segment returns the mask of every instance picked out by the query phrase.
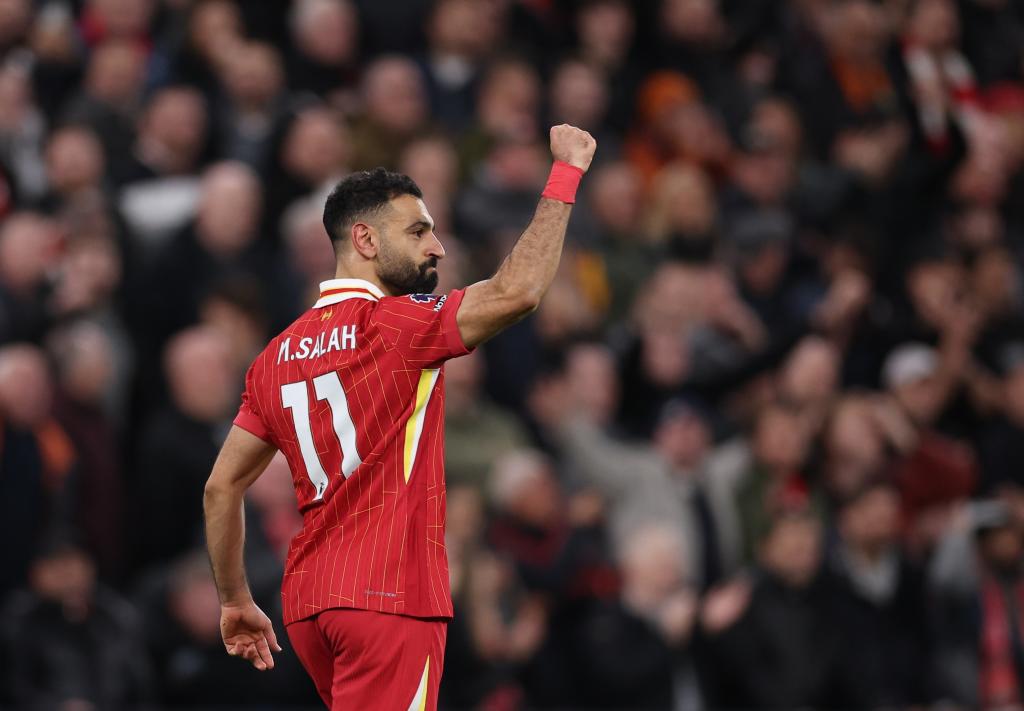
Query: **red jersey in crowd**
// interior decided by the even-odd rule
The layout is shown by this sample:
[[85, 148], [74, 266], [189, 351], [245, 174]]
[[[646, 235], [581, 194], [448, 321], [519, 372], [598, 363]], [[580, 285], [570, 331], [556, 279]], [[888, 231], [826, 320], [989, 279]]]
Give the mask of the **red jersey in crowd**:
[[329, 608], [345, 607], [421, 617], [451, 617], [452, 611], [444, 537], [445, 521], [443, 362], [468, 352], [457, 329], [456, 314], [464, 294], [460, 289], [443, 296], [417, 294], [388, 298], [372, 283], [352, 278], [323, 282], [319, 301], [269, 344], [249, 368], [242, 404], [234, 423], [279, 448], [288, 460], [304, 525], [289, 547], [282, 588], [284, 623], [288, 624]]

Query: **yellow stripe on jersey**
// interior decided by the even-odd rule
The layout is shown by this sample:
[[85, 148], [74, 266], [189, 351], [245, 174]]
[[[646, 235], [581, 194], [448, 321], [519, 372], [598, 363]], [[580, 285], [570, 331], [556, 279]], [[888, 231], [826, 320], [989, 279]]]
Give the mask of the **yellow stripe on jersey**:
[[412, 471], [422, 432], [426, 414], [426, 408], [440, 372], [440, 369], [422, 370], [417, 387], [414, 408], [406, 425], [404, 455], [404, 475], [406, 483], [409, 481]]

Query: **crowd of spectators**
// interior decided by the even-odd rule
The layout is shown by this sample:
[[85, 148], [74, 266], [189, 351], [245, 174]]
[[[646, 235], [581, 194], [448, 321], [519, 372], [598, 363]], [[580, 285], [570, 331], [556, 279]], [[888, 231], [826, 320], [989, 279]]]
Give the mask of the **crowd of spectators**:
[[[268, 339], [311, 304], [335, 262], [320, 219], [325, 192], [344, 174], [381, 165], [408, 173], [421, 185], [445, 249], [442, 291], [488, 276], [531, 217], [549, 165], [547, 126], [565, 121], [591, 131], [599, 149], [574, 211], [560, 273], [537, 313], [447, 369], [448, 552], [456, 616], [450, 625], [441, 702], [444, 709], [775, 709], [1022, 708], [1024, 684], [1024, 2], [998, 0], [0, 0], [0, 706], [48, 709], [316, 706], [316, 693], [288, 648], [265, 675], [223, 653], [217, 595], [202, 548], [202, 487], [238, 404], [245, 368]], [[279, 619], [278, 587], [287, 543], [300, 525], [286, 464], [276, 459], [247, 497], [247, 571], [261, 605]]]

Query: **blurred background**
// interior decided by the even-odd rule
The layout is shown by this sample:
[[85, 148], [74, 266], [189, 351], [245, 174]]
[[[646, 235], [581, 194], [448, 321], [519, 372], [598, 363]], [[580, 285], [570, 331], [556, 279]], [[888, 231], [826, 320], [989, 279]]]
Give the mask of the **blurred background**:
[[[530, 218], [548, 170], [547, 126], [565, 121], [591, 130], [600, 146], [574, 211], [560, 274], [537, 314], [447, 368], [448, 549], [456, 616], [449, 629], [443, 709], [786, 709], [1019, 708], [1024, 700], [1024, 38], [1024, 1], [1006, 0], [0, 0], [0, 705], [16, 709], [315, 708], [316, 694], [288, 648], [267, 675], [225, 655], [218, 633], [218, 600], [202, 547], [201, 490], [238, 403], [246, 366], [269, 338], [308, 307], [335, 262], [320, 220], [325, 192], [348, 172], [382, 165], [408, 173], [421, 185], [445, 247], [442, 290], [489, 276]], [[286, 465], [277, 459], [249, 493], [247, 564], [257, 598], [274, 617], [286, 543], [300, 526]]]

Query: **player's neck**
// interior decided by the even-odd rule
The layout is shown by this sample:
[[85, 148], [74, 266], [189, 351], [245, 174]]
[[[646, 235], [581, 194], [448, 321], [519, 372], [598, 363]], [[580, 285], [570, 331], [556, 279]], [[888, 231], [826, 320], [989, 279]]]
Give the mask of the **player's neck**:
[[336, 279], [356, 279], [368, 282], [379, 288], [385, 294], [389, 296], [395, 295], [386, 285], [381, 282], [371, 266], [368, 268], [354, 267], [345, 263], [339, 262], [336, 269], [335, 276]]

